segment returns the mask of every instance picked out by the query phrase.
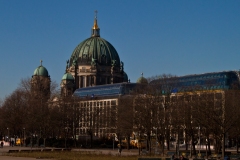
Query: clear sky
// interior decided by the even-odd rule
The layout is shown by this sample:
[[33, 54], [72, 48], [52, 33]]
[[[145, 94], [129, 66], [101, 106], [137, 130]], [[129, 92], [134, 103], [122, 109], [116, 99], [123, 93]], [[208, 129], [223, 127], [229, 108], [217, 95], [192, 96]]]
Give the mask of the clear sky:
[[0, 98], [3, 99], [17, 88], [21, 80], [32, 76], [34, 71], [40, 64], [40, 60], [43, 59], [43, 66], [47, 68], [52, 80], [60, 84], [61, 78], [65, 72], [66, 60], [69, 59], [73, 51], [78, 44], [89, 37], [94, 18], [94, 11], [98, 9], [98, 25], [100, 28], [101, 37], [110, 42], [115, 48], [120, 56], [120, 60], [124, 62], [124, 68], [131, 82], [136, 82], [143, 72], [145, 77], [149, 77], [165, 73], [177, 75], [198, 74], [209, 72], [216, 72], [226, 70], [240, 70], [240, 0], [0, 0], [0, 71], [1, 75], [0, 82]]

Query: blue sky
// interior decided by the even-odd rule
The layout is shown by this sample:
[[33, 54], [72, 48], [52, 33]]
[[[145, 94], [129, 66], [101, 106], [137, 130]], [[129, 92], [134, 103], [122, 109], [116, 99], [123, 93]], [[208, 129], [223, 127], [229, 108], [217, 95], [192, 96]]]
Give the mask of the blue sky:
[[90, 33], [94, 18], [94, 11], [98, 9], [98, 24], [101, 30], [101, 37], [107, 40], [114, 46], [125, 66], [125, 70], [128, 75], [131, 82], [136, 82], [143, 72], [145, 77], [149, 77], [165, 73], [177, 75], [197, 74], [227, 70], [240, 70], [240, 0], [234, 0], [164, 0], [68, 0], [0, 0], [0, 71], [1, 75], [0, 82], [0, 98], [3, 99], [14, 91], [18, 87], [21, 80], [32, 76], [34, 71], [40, 64], [40, 60], [43, 59], [43, 64], [48, 70], [52, 80], [60, 84], [61, 79], [65, 71], [66, 60], [69, 59], [75, 47], [84, 40], [90, 37]]

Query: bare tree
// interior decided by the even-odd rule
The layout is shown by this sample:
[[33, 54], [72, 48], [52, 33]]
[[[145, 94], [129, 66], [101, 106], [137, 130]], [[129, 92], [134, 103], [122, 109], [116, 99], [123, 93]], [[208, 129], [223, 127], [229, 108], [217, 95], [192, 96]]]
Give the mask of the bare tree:
[[[121, 141], [121, 138], [122, 136], [126, 137], [127, 141], [127, 149], [130, 149], [130, 138], [132, 134], [133, 128], [133, 96], [131, 95], [127, 95], [119, 98], [119, 104], [117, 110], [117, 119], [116, 126], [119, 139]], [[121, 143], [120, 141], [120, 145]]]
[[9, 140], [10, 137], [16, 138], [16, 136], [20, 134], [23, 126], [26, 120], [24, 116], [26, 103], [26, 95], [22, 90], [18, 89], [13, 92], [13, 93], [6, 97], [1, 109], [1, 124], [2, 128], [4, 128], [9, 132], [4, 134], [7, 135]]
[[201, 96], [200, 94], [199, 99], [198, 105], [196, 105], [196, 108], [198, 112], [198, 116], [196, 116], [196, 120], [203, 128], [207, 137], [206, 138], [208, 139], [209, 134], [213, 134], [215, 142], [215, 152], [217, 153], [221, 151], [222, 153], [222, 157], [224, 157], [225, 149], [225, 139], [226, 135], [236, 124], [239, 120], [240, 115], [239, 110], [238, 108], [240, 104], [239, 95], [240, 95], [239, 91], [235, 90], [226, 90], [224, 91], [209, 91], [201, 92]]
[[151, 153], [151, 140], [152, 132], [156, 127], [156, 123], [158, 119], [159, 113], [159, 106], [162, 107], [159, 100], [159, 96], [161, 95], [156, 92], [157, 91], [154, 86], [148, 85], [139, 85], [139, 88], [136, 89], [136, 94], [134, 100], [134, 122], [135, 130], [141, 134], [145, 134], [147, 138], [147, 148]]

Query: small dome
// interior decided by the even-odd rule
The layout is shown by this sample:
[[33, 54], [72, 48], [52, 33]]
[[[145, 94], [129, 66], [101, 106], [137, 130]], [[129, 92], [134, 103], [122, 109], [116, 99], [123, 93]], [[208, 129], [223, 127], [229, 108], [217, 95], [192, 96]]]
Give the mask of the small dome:
[[142, 77], [138, 78], [138, 79], [136, 83], [147, 84], [148, 84], [148, 82], [146, 78]]
[[62, 80], [74, 80], [74, 77], [69, 73], [65, 73], [62, 78]]
[[36, 76], [42, 76], [49, 77], [49, 75], [47, 69], [41, 65], [42, 66], [40, 66], [37, 68], [35, 70], [33, 75]]
[[123, 80], [124, 82], [128, 82], [128, 76], [124, 71]]

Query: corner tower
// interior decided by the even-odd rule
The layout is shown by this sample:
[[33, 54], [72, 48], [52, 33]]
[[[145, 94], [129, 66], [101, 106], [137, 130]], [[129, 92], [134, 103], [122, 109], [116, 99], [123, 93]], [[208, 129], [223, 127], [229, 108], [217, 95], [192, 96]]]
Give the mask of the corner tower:
[[76, 89], [78, 88], [82, 88], [86, 87], [106, 84], [121, 83], [125, 81], [126, 74], [124, 71], [124, 63], [120, 61], [119, 55], [113, 45], [104, 39], [100, 37], [100, 29], [97, 22], [97, 11], [95, 14], [94, 22], [93, 26], [91, 30], [91, 37], [81, 42], [74, 50], [69, 60], [69, 65], [65, 73], [70, 73], [74, 78], [75, 85]]
[[47, 101], [50, 97], [50, 85], [51, 81], [50, 77], [48, 73], [48, 70], [43, 66], [42, 65], [42, 59], [40, 62], [40, 66], [35, 69], [31, 80], [31, 92], [32, 92], [34, 97], [40, 99], [44, 100], [43, 99]]

